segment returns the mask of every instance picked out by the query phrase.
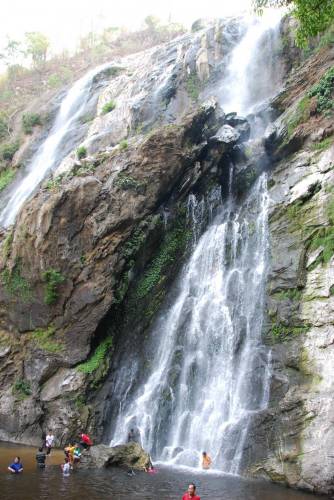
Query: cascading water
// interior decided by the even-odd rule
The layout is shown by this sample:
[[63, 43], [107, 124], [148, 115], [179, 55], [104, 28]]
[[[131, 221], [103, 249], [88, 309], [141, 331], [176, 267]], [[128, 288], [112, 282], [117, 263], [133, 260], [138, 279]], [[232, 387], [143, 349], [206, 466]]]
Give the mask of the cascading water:
[[[118, 414], [111, 426], [112, 445], [124, 442], [129, 428], [137, 425], [143, 446], [151, 453], [154, 459], [178, 465], [199, 466], [202, 451], [206, 450], [213, 459], [214, 467], [234, 474], [240, 472], [249, 427], [255, 413], [266, 408], [269, 398], [270, 376], [270, 353], [261, 342], [265, 287], [267, 268], [268, 238], [267, 220], [268, 198], [265, 172], [261, 175], [242, 204], [238, 205], [233, 196], [233, 177], [231, 169], [228, 198], [218, 204], [218, 208], [207, 229], [199, 238], [195, 238], [191, 258], [184, 268], [172, 294], [174, 298], [168, 310], [157, 319], [150, 336], [152, 356], [148, 378], [137, 386], [135, 376], [126, 379], [124, 373], [135, 373], [133, 367], [123, 366], [114, 390], [120, 390]], [[264, 33], [274, 25], [251, 21], [240, 44], [233, 51], [223, 88], [231, 82], [232, 76], [238, 80], [233, 82], [234, 89], [224, 95], [225, 108], [230, 111], [246, 112], [259, 102], [257, 94], [252, 101], [248, 76], [253, 74], [253, 65], [259, 62], [259, 49]], [[201, 234], [203, 215], [213, 211], [218, 202], [215, 196], [213, 204], [191, 198], [189, 211], [195, 236]], [[270, 82], [261, 82], [268, 87]]]
[[[83, 114], [87, 112], [87, 105], [90, 95], [90, 91], [93, 80], [96, 75], [105, 69], [109, 65], [103, 65], [89, 72], [72, 86], [64, 98], [62, 102], [53, 126], [45, 141], [41, 145], [30, 161], [23, 176], [12, 185], [6, 195], [1, 199], [3, 208], [0, 214], [0, 225], [6, 227], [10, 226], [15, 220], [17, 214], [25, 201], [34, 191], [47, 174], [50, 171], [60, 164], [61, 160], [79, 143], [82, 137], [77, 132], [77, 125], [78, 121]], [[75, 138], [74, 143], [71, 134]]]

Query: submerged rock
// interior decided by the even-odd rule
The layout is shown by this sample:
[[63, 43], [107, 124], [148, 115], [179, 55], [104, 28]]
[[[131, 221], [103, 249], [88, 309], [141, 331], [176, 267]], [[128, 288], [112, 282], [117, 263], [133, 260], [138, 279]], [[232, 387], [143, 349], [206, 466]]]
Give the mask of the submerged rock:
[[80, 463], [80, 467], [87, 468], [100, 468], [112, 466], [142, 470], [150, 465], [151, 462], [149, 454], [137, 443], [131, 442], [126, 444], [113, 447], [110, 447], [102, 444], [91, 447], [87, 452], [83, 453], [82, 458]]

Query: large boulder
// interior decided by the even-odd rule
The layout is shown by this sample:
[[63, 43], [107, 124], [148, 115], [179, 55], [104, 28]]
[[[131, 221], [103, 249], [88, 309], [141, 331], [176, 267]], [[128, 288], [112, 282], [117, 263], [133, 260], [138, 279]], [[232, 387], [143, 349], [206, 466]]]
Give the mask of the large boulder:
[[81, 466], [87, 468], [100, 468], [112, 466], [120, 467], [124, 467], [141, 470], [150, 465], [150, 457], [148, 453], [144, 451], [138, 443], [131, 442], [126, 444], [113, 447], [111, 447], [102, 444], [91, 447], [88, 452], [83, 454], [81, 462]]

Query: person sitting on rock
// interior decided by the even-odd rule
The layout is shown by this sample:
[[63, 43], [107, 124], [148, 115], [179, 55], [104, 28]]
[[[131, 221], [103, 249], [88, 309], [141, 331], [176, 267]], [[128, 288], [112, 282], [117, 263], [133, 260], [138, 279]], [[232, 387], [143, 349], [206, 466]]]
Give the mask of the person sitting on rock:
[[84, 448], [84, 449], [88, 449], [89, 447], [93, 445], [93, 443], [90, 438], [87, 434], [82, 433], [80, 436], [81, 441], [80, 442], [80, 446]]
[[188, 488], [187, 492], [183, 495], [182, 500], [200, 500], [200, 498], [197, 494], [196, 496], [196, 486], [194, 483], [190, 483], [188, 487]]
[[141, 444], [140, 432], [138, 428], [131, 428], [128, 434], [127, 440], [128, 444], [129, 442], [133, 442]]
[[46, 454], [43, 450], [43, 447], [40, 447], [38, 451], [35, 456], [38, 468], [42, 468], [41, 469], [45, 468]]
[[17, 474], [23, 472], [23, 466], [21, 462], [20, 461], [20, 457], [16, 456], [18, 457], [15, 457], [14, 461], [9, 467], [8, 465], [8, 470], [12, 473]]
[[203, 450], [202, 457], [202, 467], [205, 471], [206, 470], [210, 469], [212, 462], [212, 461], [209, 455], [204, 451]]

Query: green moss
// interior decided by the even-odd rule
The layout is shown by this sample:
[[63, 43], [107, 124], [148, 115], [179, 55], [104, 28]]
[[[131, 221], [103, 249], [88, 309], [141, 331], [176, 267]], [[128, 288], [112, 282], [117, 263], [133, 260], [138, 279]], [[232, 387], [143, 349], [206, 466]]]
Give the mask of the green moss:
[[53, 353], [61, 352], [64, 348], [62, 345], [51, 339], [53, 339], [55, 332], [55, 327], [51, 325], [46, 329], [36, 329], [32, 334], [32, 338], [37, 346], [38, 347], [43, 350]]
[[200, 93], [201, 87], [201, 82], [196, 72], [191, 72], [188, 76], [186, 82], [186, 87], [188, 95], [190, 96], [192, 100], [197, 101], [198, 98]]
[[23, 379], [17, 379], [13, 385], [12, 390], [13, 395], [15, 395], [18, 400], [22, 400], [32, 394], [32, 391], [29, 382]]
[[46, 284], [45, 289], [44, 300], [45, 304], [50, 305], [54, 304], [58, 299], [58, 289], [59, 285], [65, 281], [65, 277], [58, 271], [52, 268], [50, 268], [42, 274], [42, 279]]
[[20, 142], [16, 141], [15, 142], [7, 143], [3, 144], [0, 149], [0, 158], [6, 161], [11, 161], [19, 148], [19, 143]]
[[305, 325], [291, 326], [287, 326], [279, 322], [277, 322], [272, 326], [271, 331], [271, 335], [274, 340], [278, 342], [283, 342], [287, 340], [291, 340], [293, 338], [297, 336], [305, 333], [309, 330], [309, 326]]
[[178, 255], [183, 252], [191, 236], [191, 232], [183, 228], [178, 228], [169, 233], [168, 233], [160, 247], [158, 255], [154, 258], [141, 281], [138, 284], [136, 289], [135, 296], [137, 299], [141, 299], [145, 297], [161, 279], [163, 270], [169, 265], [174, 262]]
[[23, 130], [25, 134], [32, 134], [33, 130], [34, 127], [38, 125], [42, 125], [41, 115], [34, 113], [24, 113], [22, 117], [22, 124]]
[[27, 280], [22, 276], [21, 271], [21, 267], [19, 263], [17, 263], [12, 270], [5, 268], [1, 275], [1, 279], [5, 289], [8, 294], [13, 296], [18, 297], [24, 301], [29, 301], [32, 295], [31, 289], [29, 284]]
[[7, 187], [12, 181], [14, 178], [16, 173], [14, 169], [10, 168], [8, 168], [0, 172], [0, 191], [1, 191]]
[[120, 75], [124, 70], [124, 68], [118, 66], [115, 66], [108, 68], [106, 71], [107, 76], [114, 77], [116, 77]]
[[116, 104], [115, 101], [111, 100], [105, 104], [104, 105], [101, 112], [102, 114], [106, 114], [112, 111], [116, 108]]
[[324, 247], [321, 253], [318, 257], [315, 264], [317, 265], [321, 262], [325, 264], [329, 262], [331, 258], [334, 253], [334, 229], [334, 226], [325, 227], [314, 233], [311, 242], [311, 248], [315, 250], [320, 247]]
[[57, 191], [61, 185], [64, 176], [63, 175], [59, 175], [47, 181], [46, 185], [46, 189], [50, 191]]
[[317, 112], [321, 113], [327, 110], [332, 110], [334, 107], [333, 93], [334, 89], [334, 66], [327, 71], [317, 84], [312, 87], [308, 93], [308, 97], [316, 97], [317, 101]]
[[287, 124], [287, 133], [289, 139], [294, 132], [297, 126], [305, 122], [309, 119], [310, 115], [310, 97], [306, 94], [298, 103], [296, 109], [293, 115], [288, 119]]
[[128, 147], [128, 141], [126, 140], [122, 140], [119, 144], [120, 151], [121, 150], [126, 150]]
[[322, 141], [312, 144], [311, 149], [315, 151], [323, 151], [329, 148], [333, 143], [333, 137], [329, 137], [327, 138], [322, 140]]
[[110, 336], [105, 339], [95, 350], [91, 357], [85, 362], [77, 366], [78, 370], [86, 374], [90, 374], [96, 371], [99, 367], [110, 350], [112, 346], [112, 337]]
[[85, 146], [80, 146], [76, 151], [77, 158], [80, 160], [86, 157], [87, 155], [87, 150]]
[[126, 173], [120, 172], [114, 182], [115, 185], [123, 190], [130, 190], [132, 189], [138, 191], [142, 189], [145, 185], [144, 183], [137, 180], [131, 176], [124, 174]]
[[2, 249], [3, 251], [3, 256], [5, 260], [9, 257], [13, 240], [13, 231], [10, 231], [5, 238]]
[[302, 291], [296, 288], [290, 288], [292, 289], [283, 290], [274, 294], [273, 295], [274, 298], [281, 300], [286, 300], [286, 299], [294, 301], [298, 301], [300, 300], [302, 295]]

